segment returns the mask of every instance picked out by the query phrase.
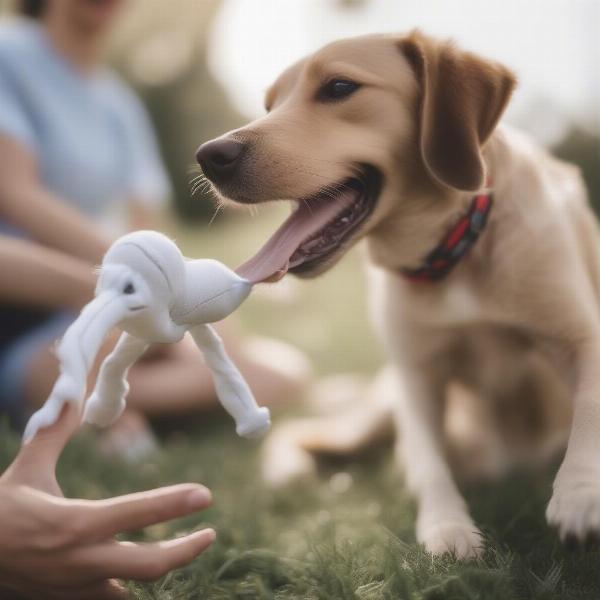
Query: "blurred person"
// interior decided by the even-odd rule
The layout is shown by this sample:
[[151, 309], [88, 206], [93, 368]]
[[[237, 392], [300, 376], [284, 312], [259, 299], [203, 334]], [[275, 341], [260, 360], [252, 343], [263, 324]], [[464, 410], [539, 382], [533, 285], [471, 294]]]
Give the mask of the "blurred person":
[[[77, 271], [88, 273], [78, 289], [58, 304], [52, 301], [60, 281], [36, 276], [29, 281], [27, 297], [0, 300], [0, 410], [21, 418], [45, 400], [57, 374], [57, 361], [48, 349], [72, 321], [74, 312], [92, 298], [94, 281], [91, 273], [113, 240], [96, 223], [111, 207], [127, 205], [131, 228], [152, 228], [155, 215], [169, 195], [169, 184], [148, 117], [138, 99], [103, 63], [105, 40], [125, 0], [27, 0], [18, 5], [23, 18], [1, 24], [0, 31], [0, 233], [34, 240], [39, 244], [34, 253], [49, 265], [78, 263]], [[183, 414], [197, 408], [217, 405], [209, 371], [202, 366], [196, 349], [185, 341], [174, 346], [162, 347], [132, 370], [130, 408], [106, 436], [108, 447], [130, 449], [137, 438], [144, 447], [149, 441], [142, 415]], [[299, 392], [305, 375], [304, 361], [289, 349], [274, 342], [265, 346], [268, 356], [291, 355], [287, 368], [276, 368], [234, 343], [231, 353], [262, 404], [270, 404]], [[24, 273], [0, 262], [4, 287], [9, 290]]]

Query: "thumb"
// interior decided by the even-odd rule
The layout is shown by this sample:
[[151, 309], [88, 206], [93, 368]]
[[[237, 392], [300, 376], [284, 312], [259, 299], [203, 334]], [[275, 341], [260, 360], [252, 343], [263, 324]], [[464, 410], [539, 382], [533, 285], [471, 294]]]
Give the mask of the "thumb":
[[81, 414], [79, 408], [68, 402], [64, 407], [56, 423], [49, 427], [39, 430], [35, 437], [22, 446], [16, 458], [4, 475], [3, 479], [18, 483], [27, 484], [37, 487], [51, 477], [53, 481], [56, 465], [61, 454], [69, 440], [78, 429], [81, 422]]

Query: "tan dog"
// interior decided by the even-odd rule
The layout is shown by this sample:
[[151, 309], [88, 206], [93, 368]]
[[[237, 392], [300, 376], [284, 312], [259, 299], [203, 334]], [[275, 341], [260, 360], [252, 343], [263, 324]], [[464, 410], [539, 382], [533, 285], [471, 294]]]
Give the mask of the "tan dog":
[[[417, 538], [434, 554], [453, 551], [460, 557], [474, 556], [481, 548], [481, 537], [454, 482], [449, 464], [451, 454], [473, 474], [495, 474], [516, 460], [543, 461], [567, 435], [572, 406], [574, 414], [566, 456], [555, 481], [546, 518], [565, 536], [582, 539], [600, 530], [600, 274], [598, 231], [577, 169], [555, 159], [517, 132], [496, 128], [516, 82], [512, 74], [502, 66], [415, 32], [407, 36], [369, 36], [335, 42], [286, 70], [267, 94], [267, 116], [202, 146], [197, 157], [222, 197], [247, 204], [285, 198], [302, 200], [291, 217], [258, 254], [239, 270], [254, 280], [278, 279], [287, 271], [309, 277], [326, 271], [355, 241], [366, 237], [373, 273], [371, 284], [374, 320], [389, 353], [391, 367], [382, 374], [357, 414], [291, 423], [275, 431], [266, 449], [265, 474], [276, 482], [311, 469], [313, 451], [345, 452], [359, 448], [387, 428], [390, 406], [395, 415], [398, 457], [404, 465], [407, 484], [418, 500]], [[428, 281], [410, 281], [429, 254], [470, 210], [475, 195], [485, 193], [490, 186], [494, 205], [486, 208], [487, 227], [469, 220], [469, 249], [452, 270], [438, 272]]]

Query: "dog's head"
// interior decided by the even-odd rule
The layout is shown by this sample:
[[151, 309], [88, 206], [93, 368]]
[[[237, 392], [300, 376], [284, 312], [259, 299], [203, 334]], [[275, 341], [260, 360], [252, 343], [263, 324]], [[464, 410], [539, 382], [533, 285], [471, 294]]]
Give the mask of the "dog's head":
[[[246, 271], [258, 280], [288, 271], [309, 277], [327, 269], [357, 240], [366, 235], [391, 235], [385, 224], [406, 222], [408, 216], [423, 213], [419, 192], [436, 186], [441, 190], [475, 191], [484, 185], [485, 171], [481, 151], [508, 102], [515, 80], [506, 68], [415, 32], [405, 37], [386, 35], [362, 37], [335, 42], [288, 68], [266, 93], [266, 116], [199, 147], [197, 159], [220, 197], [247, 204], [283, 199], [296, 200], [296, 210], [256, 258], [251, 260]], [[402, 228], [394, 227], [394, 235], [402, 235]], [[416, 235], [405, 227], [407, 236]]]

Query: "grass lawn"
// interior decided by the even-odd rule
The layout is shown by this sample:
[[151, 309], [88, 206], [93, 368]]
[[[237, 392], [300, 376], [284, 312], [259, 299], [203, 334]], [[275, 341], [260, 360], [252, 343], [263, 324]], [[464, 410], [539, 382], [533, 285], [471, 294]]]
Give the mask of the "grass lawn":
[[[415, 506], [407, 496], [387, 449], [381, 449], [355, 462], [326, 462], [315, 482], [272, 493], [257, 481], [258, 445], [236, 438], [231, 421], [220, 417], [199, 419], [191, 429], [165, 432], [162, 454], [136, 468], [101, 459], [90, 434], [83, 434], [70, 445], [60, 466], [60, 479], [67, 495], [97, 498], [183, 481], [200, 481], [212, 488], [216, 504], [202, 515], [203, 523], [192, 517], [135, 534], [134, 539], [153, 540], [208, 524], [216, 528], [219, 537], [213, 549], [189, 566], [154, 584], [130, 586], [136, 597], [145, 600], [295, 599], [316, 600], [478, 600], [563, 600], [600, 599], [600, 553], [596, 550], [565, 550], [545, 525], [544, 514], [553, 474], [515, 474], [502, 484], [470, 487], [464, 489], [474, 515], [488, 538], [487, 550], [481, 562], [459, 563], [450, 558], [432, 559], [415, 544], [413, 528]], [[240, 311], [241, 327], [250, 332], [273, 334], [294, 342], [309, 352], [322, 374], [352, 369], [372, 373], [382, 358], [366, 323], [362, 274], [355, 254], [327, 276], [311, 284], [292, 282], [276, 287], [270, 295], [258, 292]], [[179, 231], [178, 240], [189, 256], [214, 256], [233, 264], [254, 249], [273, 221], [259, 218], [251, 229], [244, 217], [225, 226], [213, 225], [207, 232]], [[0, 466], [5, 466], [17, 450], [18, 439], [4, 430], [0, 434]]]

